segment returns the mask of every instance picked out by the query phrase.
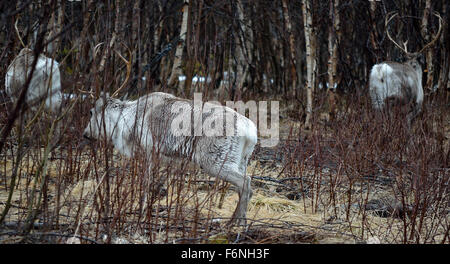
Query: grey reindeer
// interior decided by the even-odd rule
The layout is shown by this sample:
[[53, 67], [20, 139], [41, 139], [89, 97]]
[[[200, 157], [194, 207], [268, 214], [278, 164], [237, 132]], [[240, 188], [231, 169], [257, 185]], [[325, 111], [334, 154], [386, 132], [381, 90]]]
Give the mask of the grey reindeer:
[[398, 13], [391, 13], [386, 16], [385, 25], [388, 38], [402, 51], [404, 52], [407, 58], [407, 62], [401, 63], [387, 61], [374, 65], [370, 73], [369, 84], [369, 90], [373, 108], [379, 110], [383, 110], [398, 105], [406, 107], [406, 117], [409, 127], [421, 111], [424, 95], [422, 84], [422, 69], [417, 59], [421, 53], [434, 45], [439, 38], [442, 28], [442, 19], [437, 12], [435, 14], [439, 19], [439, 28], [438, 32], [432, 41], [425, 45], [420, 51], [412, 53], [407, 50], [407, 41], [403, 43], [403, 47], [393, 40], [389, 32], [388, 27], [390, 22]]
[[[134, 101], [122, 101], [105, 94], [101, 95], [91, 110], [91, 118], [83, 134], [85, 138], [98, 140], [107, 138], [122, 155], [133, 157], [137, 150], [145, 154], [150, 161], [153, 152], [158, 152], [165, 159], [186, 158], [198, 165], [208, 174], [226, 181], [237, 187], [239, 196], [239, 201], [230, 222], [245, 225], [248, 203], [252, 196], [251, 179], [246, 173], [247, 164], [257, 142], [257, 129], [255, 124], [249, 119], [230, 108], [206, 102], [201, 108], [195, 107], [193, 101], [175, 97], [170, 94], [159, 92], [154, 92], [141, 97]], [[200, 124], [195, 121], [194, 115], [200, 116], [199, 121], [219, 124], [223, 124], [224, 117], [234, 122], [227, 123], [225, 130], [233, 130], [231, 134], [222, 135], [218, 134], [206, 135], [197, 135], [191, 132], [197, 129]], [[179, 127], [180, 121], [184, 122], [188, 120], [188, 130]]]
[[[63, 95], [61, 91], [61, 78], [59, 69], [59, 65], [57, 61], [42, 54], [39, 54], [37, 60], [25, 98], [25, 102], [32, 110], [36, 110], [38, 104], [45, 99], [45, 108], [53, 113], [57, 113], [60, 109], [63, 99]], [[26, 81], [32, 70], [32, 64], [35, 58], [33, 51], [24, 45], [19, 33], [17, 26], [18, 19], [16, 20], [15, 29], [18, 37], [23, 48], [10, 64], [7, 69], [5, 77], [5, 93], [16, 102]]]
[[[41, 54], [37, 59], [37, 63], [26, 94], [25, 100], [26, 104], [32, 109], [36, 111], [36, 107], [40, 101], [45, 99], [45, 105], [46, 109], [54, 113], [59, 111], [63, 98], [61, 90], [61, 80], [58, 62]], [[8, 67], [5, 79], [5, 91], [7, 95], [14, 100], [17, 100], [24, 85], [31, 71], [32, 64], [35, 58], [32, 50], [24, 47], [14, 59]]]

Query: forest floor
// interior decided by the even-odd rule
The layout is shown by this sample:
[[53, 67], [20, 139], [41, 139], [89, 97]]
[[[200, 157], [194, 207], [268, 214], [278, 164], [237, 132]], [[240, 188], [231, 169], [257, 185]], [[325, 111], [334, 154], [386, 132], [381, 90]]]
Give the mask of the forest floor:
[[[65, 243], [69, 241], [77, 243], [243, 243], [390, 243], [419, 242], [436, 243], [447, 241], [450, 213], [447, 188], [444, 193], [443, 203], [432, 204], [444, 209], [410, 216], [416, 198], [413, 192], [398, 197], [398, 178], [373, 167], [363, 175], [355, 178], [348, 168], [359, 163], [340, 162], [332, 150], [337, 143], [333, 141], [332, 134], [323, 133], [319, 138], [314, 132], [303, 130], [301, 122], [285, 117], [280, 124], [280, 143], [274, 148], [257, 147], [247, 169], [247, 174], [252, 177], [253, 196], [249, 204], [247, 227], [227, 225], [239, 199], [234, 187], [223, 183], [203, 174], [197, 167], [186, 167], [180, 172], [167, 172], [165, 165], [159, 169], [161, 174], [167, 173], [164, 195], [152, 196], [150, 209], [143, 208], [142, 188], [138, 186], [142, 180], [131, 162], [123, 159], [114, 151], [111, 165], [112, 171], [108, 183], [104, 180], [105, 170], [99, 166], [104, 161], [96, 161], [97, 167], [92, 164], [92, 156], [88, 147], [76, 152], [76, 158], [71, 156], [74, 152], [61, 147], [53, 152], [47, 170], [48, 178], [45, 184], [34, 180], [33, 175], [37, 170], [39, 158], [44, 152], [44, 148], [37, 148], [21, 163], [15, 190], [12, 195], [12, 206], [0, 231], [0, 243], [17, 243], [25, 238], [20, 232], [30, 211], [28, 207], [34, 185], [37, 193], [43, 192], [44, 202], [30, 233], [25, 241], [33, 243]], [[0, 210], [3, 211], [8, 198], [10, 182], [14, 167], [12, 155], [5, 156], [0, 161]], [[448, 153], [450, 134], [450, 124], [444, 128], [443, 152]], [[419, 216], [421, 229], [413, 232], [414, 222]], [[448, 166], [443, 163], [443, 177], [448, 180]], [[300, 131], [304, 136], [293, 136], [292, 130]], [[105, 207], [105, 196], [109, 194], [109, 208]], [[350, 145], [348, 152], [358, 147]], [[409, 235], [417, 231], [422, 235]], [[72, 167], [69, 174], [67, 167]], [[105, 221], [112, 225], [105, 225]]]

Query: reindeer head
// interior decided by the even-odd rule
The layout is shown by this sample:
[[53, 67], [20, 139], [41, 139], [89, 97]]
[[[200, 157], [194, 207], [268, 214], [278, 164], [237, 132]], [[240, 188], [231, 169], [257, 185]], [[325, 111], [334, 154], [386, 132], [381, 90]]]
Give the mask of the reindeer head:
[[123, 102], [117, 99], [110, 97], [108, 93], [101, 93], [100, 97], [95, 103], [94, 107], [90, 111], [90, 120], [88, 124], [83, 133], [83, 137], [90, 140], [97, 139], [112, 138], [117, 128], [116, 128], [123, 109]]
[[[112, 96], [109, 96], [109, 93], [101, 93], [94, 106], [90, 111], [90, 120], [83, 133], [83, 137], [90, 140], [95, 139], [113, 138], [116, 130], [118, 121], [121, 115], [123, 108], [123, 102], [115, 98], [125, 85], [130, 77], [131, 69], [131, 50], [127, 47], [130, 57], [128, 61], [119, 53], [114, 50], [120, 58], [120, 59], [124, 61], [127, 67], [127, 72], [125, 80], [121, 86], [114, 92]], [[79, 91], [88, 94], [93, 98], [93, 90], [89, 91]], [[100, 44], [96, 46], [96, 49], [101, 45]]]
[[403, 43], [403, 47], [393, 40], [389, 32], [389, 28], [388, 27], [391, 20], [399, 14], [395, 12], [391, 12], [386, 16], [385, 25], [387, 36], [400, 50], [404, 52], [407, 60], [404, 64], [410, 66], [418, 73], [421, 78], [422, 74], [422, 69], [421, 64], [423, 64], [423, 52], [433, 46], [439, 38], [442, 30], [442, 19], [440, 15], [436, 12], [434, 14], [439, 20], [439, 27], [438, 32], [431, 42], [425, 45], [420, 51], [416, 52], [409, 52], [407, 48], [408, 39]]

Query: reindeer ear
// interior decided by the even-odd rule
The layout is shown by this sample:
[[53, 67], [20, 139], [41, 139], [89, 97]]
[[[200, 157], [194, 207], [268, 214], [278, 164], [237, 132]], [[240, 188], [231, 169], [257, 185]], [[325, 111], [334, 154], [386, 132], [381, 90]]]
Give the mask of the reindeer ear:
[[32, 51], [31, 50], [27, 48], [23, 48], [19, 53], [20, 56], [24, 56], [23, 55], [28, 53], [31, 54], [32, 54]]
[[100, 92], [99, 96], [96, 101], [96, 107], [101, 107], [105, 105], [109, 101], [107, 100], [111, 97], [109, 97], [109, 93]]
[[108, 99], [109, 97], [110, 99], [110, 95], [109, 92], [106, 92], [106, 93], [102, 91], [101, 90], [99, 97]]
[[419, 64], [424, 65], [425, 63], [425, 58], [423, 54], [421, 53], [420, 53], [417, 58], [417, 62], [418, 60]]

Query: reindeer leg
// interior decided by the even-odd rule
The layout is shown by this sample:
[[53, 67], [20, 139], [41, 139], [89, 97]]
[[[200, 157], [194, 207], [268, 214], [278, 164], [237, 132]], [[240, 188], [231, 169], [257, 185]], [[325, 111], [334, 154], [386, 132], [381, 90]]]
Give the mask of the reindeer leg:
[[234, 223], [236, 220], [239, 225], [246, 225], [246, 215], [248, 204], [252, 195], [251, 184], [251, 178], [245, 175], [245, 170], [241, 171], [235, 168], [231, 168], [227, 166], [220, 166], [208, 167], [204, 166], [205, 172], [214, 177], [217, 177], [230, 183], [237, 187], [238, 191], [239, 199], [238, 204], [229, 223], [230, 224]]
[[236, 221], [237, 225], [246, 225], [246, 215], [249, 202], [252, 196], [252, 192], [250, 182], [251, 184], [251, 178], [247, 176], [236, 173], [231, 173], [224, 179], [235, 185], [238, 189], [239, 201], [230, 221], [230, 224]]
[[151, 185], [150, 187], [151, 182], [150, 177], [151, 177], [152, 169], [151, 154], [149, 154], [147, 159], [148, 165], [146, 173], [145, 172], [143, 181], [144, 189], [144, 193], [143, 202], [141, 210], [141, 214], [144, 215], [145, 211], [147, 210], [148, 198], [149, 193], [151, 190]]

